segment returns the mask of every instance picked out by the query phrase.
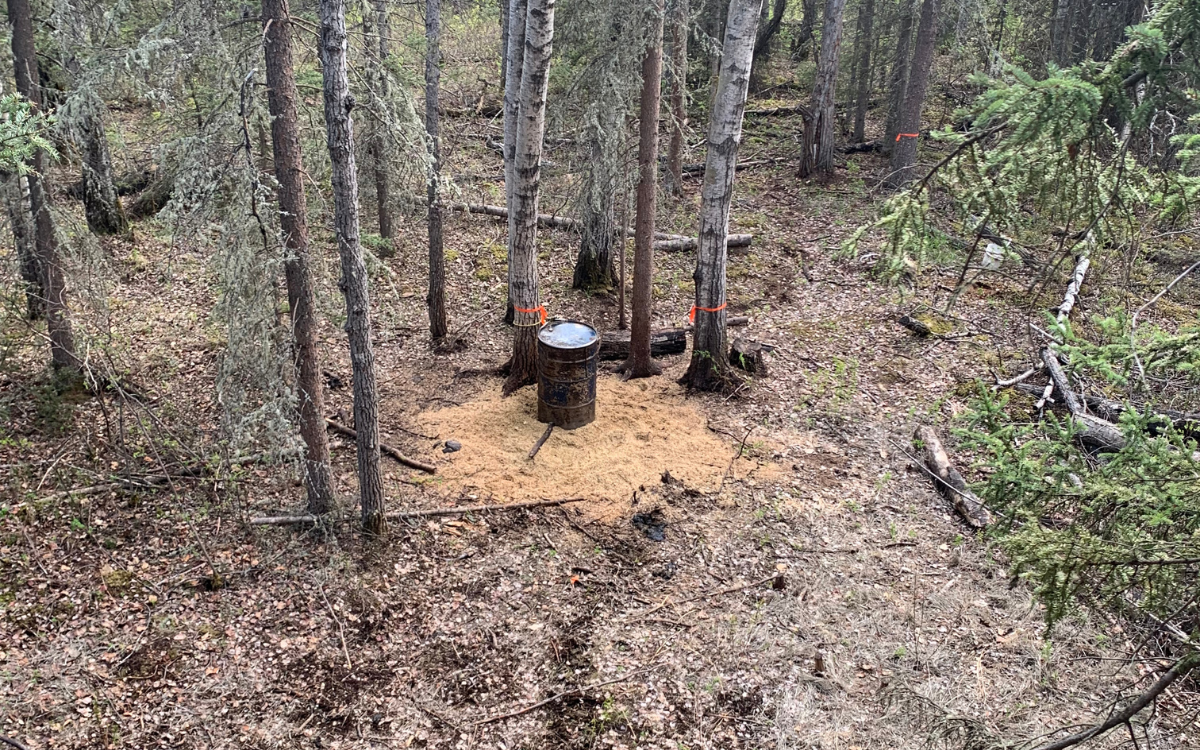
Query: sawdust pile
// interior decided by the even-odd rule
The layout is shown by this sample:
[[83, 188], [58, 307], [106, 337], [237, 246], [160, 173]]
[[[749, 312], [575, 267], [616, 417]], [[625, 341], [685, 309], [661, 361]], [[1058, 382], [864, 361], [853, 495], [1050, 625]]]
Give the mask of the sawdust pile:
[[[602, 376], [598, 380], [597, 415], [593, 423], [571, 431], [556, 429], [532, 462], [527, 454], [546, 427], [536, 419], [536, 388], [525, 388], [508, 398], [501, 398], [498, 388], [467, 404], [423, 413], [419, 418], [427, 431], [435, 431], [443, 440], [452, 439], [462, 443], [461, 451], [440, 456], [439, 477], [451, 488], [505, 501], [585, 497], [615, 513], [628, 506], [634, 489], [660, 483], [664, 470], [693, 490], [716, 491], [737, 447], [708, 429], [703, 415], [684, 398], [683, 388], [662, 379], [628, 381]], [[731, 474], [740, 476], [757, 466], [749, 460], [739, 460]]]

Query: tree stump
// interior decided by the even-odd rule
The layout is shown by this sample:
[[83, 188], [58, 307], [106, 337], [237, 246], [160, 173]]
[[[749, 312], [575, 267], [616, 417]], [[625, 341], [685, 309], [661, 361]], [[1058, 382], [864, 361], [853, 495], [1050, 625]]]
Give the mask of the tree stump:
[[735, 338], [731, 346], [729, 357], [731, 364], [750, 373], [764, 378], [767, 374], [767, 367], [764, 355], [766, 351], [770, 351], [770, 347], [740, 336]]

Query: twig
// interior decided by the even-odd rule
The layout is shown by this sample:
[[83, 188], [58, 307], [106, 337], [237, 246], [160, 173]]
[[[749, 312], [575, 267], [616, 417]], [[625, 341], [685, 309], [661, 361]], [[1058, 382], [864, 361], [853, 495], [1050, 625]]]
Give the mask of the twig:
[[[538, 507], [555, 506], [584, 501], [585, 497], [566, 499], [544, 500], [507, 504], [494, 504], [435, 509], [419, 511], [389, 512], [384, 515], [388, 519], [398, 519], [466, 514], [490, 511], [511, 511]], [[315, 515], [294, 515], [292, 516], [258, 517], [250, 519], [251, 525], [271, 525], [275, 526], [295, 524], [318, 523], [326, 517]]]
[[1200, 663], [1200, 652], [1192, 652], [1177, 661], [1172, 666], [1157, 682], [1127, 705], [1124, 709], [1109, 716], [1107, 720], [1086, 730], [1037, 747], [1033, 750], [1063, 750], [1094, 738], [1127, 723], [1137, 714], [1153, 702], [1159, 695], [1180, 678], [1185, 676]]
[[324, 591], [323, 585], [318, 581], [318, 589], [335, 623], [337, 624], [342, 648], [346, 661], [347, 670], [352, 671], [353, 669], [345, 638], [344, 631], [341, 621], [337, 616], [329, 600]]
[[1039, 368], [1031, 368], [1019, 375], [1009, 379], [1003, 380], [998, 379], [993, 387], [993, 392], [1001, 388], [1010, 387], [1022, 382], [1035, 374]]
[[5, 736], [0, 735], [0, 743], [7, 744], [19, 750], [29, 750], [25, 745], [15, 740]]
[[[380, 450], [402, 464], [432, 474], [437, 474], [436, 466], [407, 457], [394, 447], [381, 441], [379, 445]], [[326, 424], [335, 431], [352, 439], [357, 439], [357, 431], [330, 418], [325, 418]]]
[[1144, 368], [1137, 351], [1136, 332], [1139, 316], [1146, 310], [1154, 305], [1164, 296], [1168, 293], [1181, 281], [1200, 265], [1200, 261], [1196, 261], [1176, 277], [1162, 290], [1135, 312], [1131, 319], [1130, 342], [1133, 359], [1139, 375], [1139, 379], [1145, 391], [1150, 391], [1146, 381]]
[[632, 674], [598, 683], [569, 689], [546, 699], [517, 710], [497, 716], [484, 719], [474, 722], [473, 726], [478, 726], [511, 718], [525, 714], [542, 707], [556, 702], [564, 698], [582, 694], [605, 686], [629, 680], [647, 670], [641, 670]]
[[776, 573], [765, 578], [749, 583], [722, 589], [715, 592], [697, 595], [674, 601], [668, 600], [645, 611], [635, 617], [634, 621], [642, 619], [668, 606], [673, 606], [703, 599], [715, 597], [738, 592], [756, 587], [775, 580], [780, 574]]
[[723, 476], [718, 492], [718, 494], [721, 492], [737, 459], [742, 456], [746, 442], [751, 432], [755, 429], [757, 425], [752, 425], [747, 431], [740, 442], [739, 449], [731, 459]]
[[551, 435], [554, 425], [552, 422], [546, 428], [544, 432], [531, 449], [528, 454], [528, 459], [533, 460], [536, 455]]

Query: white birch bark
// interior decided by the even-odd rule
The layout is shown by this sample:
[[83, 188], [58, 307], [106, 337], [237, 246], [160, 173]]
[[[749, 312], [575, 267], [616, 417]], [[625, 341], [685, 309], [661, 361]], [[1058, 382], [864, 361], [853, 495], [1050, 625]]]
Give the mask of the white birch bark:
[[508, 7], [508, 24], [507, 47], [505, 52], [504, 125], [503, 155], [505, 172], [506, 206], [509, 212], [508, 235], [508, 272], [509, 292], [505, 321], [512, 324], [514, 315], [512, 293], [513, 264], [512, 251], [515, 232], [513, 196], [516, 179], [514, 170], [525, 44], [526, 22], [528, 0], [510, 0]]
[[[521, 69], [520, 101], [517, 114], [512, 173], [510, 224], [510, 300], [514, 307], [514, 346], [509, 378], [504, 387], [506, 394], [535, 380], [536, 374], [536, 336], [542, 316], [539, 298], [536, 247], [537, 216], [540, 181], [540, 163], [545, 123], [545, 109], [554, 26], [554, 0], [528, 0], [524, 30], [524, 53]], [[515, 26], [510, 18], [510, 40], [517, 36]], [[510, 58], [510, 77], [514, 66]]]
[[726, 243], [732, 195], [753, 51], [762, 0], [731, 0], [727, 18], [718, 85], [709, 127], [705, 175], [701, 198], [699, 243], [697, 251], [694, 342], [692, 360], [682, 381], [690, 387], [705, 390], [720, 390], [729, 382], [726, 331]]

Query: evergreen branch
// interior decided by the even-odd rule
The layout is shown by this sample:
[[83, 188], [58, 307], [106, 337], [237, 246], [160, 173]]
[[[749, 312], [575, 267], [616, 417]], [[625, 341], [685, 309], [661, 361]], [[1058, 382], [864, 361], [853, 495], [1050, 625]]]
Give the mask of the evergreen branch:
[[1010, 124], [1006, 121], [981, 131], [961, 142], [958, 146], [932, 167], [926, 175], [912, 188], [911, 193], [915, 195], [919, 194], [926, 186], [935, 174], [952, 161], [965, 150], [1005, 128]]

